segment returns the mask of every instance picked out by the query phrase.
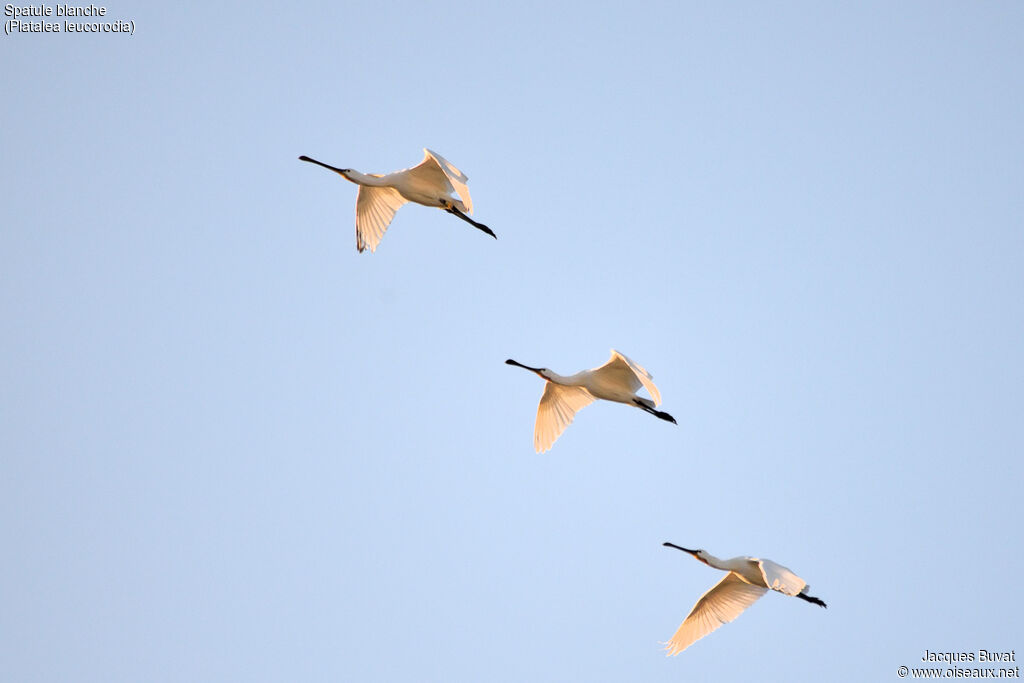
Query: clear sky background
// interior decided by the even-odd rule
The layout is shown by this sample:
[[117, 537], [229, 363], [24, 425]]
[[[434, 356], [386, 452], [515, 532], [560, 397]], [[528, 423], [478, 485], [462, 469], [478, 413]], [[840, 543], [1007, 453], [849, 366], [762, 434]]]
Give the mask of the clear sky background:
[[[227, 6], [108, 4], [108, 19], [135, 20], [136, 34], [3, 36], [0, 268], [0, 679], [7, 681], [601, 681], [898, 680], [896, 669], [931, 651], [1024, 650], [1021, 529], [1024, 431], [1024, 5], [1018, 2], [736, 3], [441, 3], [418, 1]], [[296, 157], [382, 174], [419, 163], [424, 146], [438, 151], [469, 175], [477, 218], [496, 230], [497, 242], [441, 211], [410, 205], [400, 210], [375, 255], [354, 250], [355, 186]], [[542, 381], [502, 362], [508, 357], [566, 374], [601, 365], [616, 347], [652, 371], [677, 427], [621, 405], [599, 403], [584, 409], [549, 454], [534, 454], [531, 433]], [[660, 544], [667, 540], [717, 554], [766, 556], [797, 571], [829, 609], [771, 593], [730, 624], [670, 660], [660, 651], [698, 597], [722, 575]]]

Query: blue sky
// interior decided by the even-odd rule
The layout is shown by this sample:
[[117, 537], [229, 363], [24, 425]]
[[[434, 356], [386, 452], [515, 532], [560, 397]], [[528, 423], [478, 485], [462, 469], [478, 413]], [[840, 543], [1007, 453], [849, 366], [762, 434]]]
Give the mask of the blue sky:
[[[15, 681], [468, 681], [887, 680], [929, 651], [1021, 650], [1020, 521], [1024, 426], [1023, 15], [1020, 3], [604, 3], [396, 3], [108, 8], [108, 18], [136, 21], [135, 35], [5, 35], [1, 179], [7, 199], [0, 235], [0, 545], [0, 678]], [[354, 251], [354, 185], [296, 159], [302, 154], [366, 172], [387, 172], [418, 163], [424, 146], [438, 151], [469, 175], [477, 219], [496, 230], [497, 242], [441, 211], [403, 207], [374, 255]], [[677, 427], [623, 406], [599, 403], [584, 409], [549, 454], [534, 454], [531, 434], [541, 380], [502, 363], [508, 357], [568, 374], [603, 363], [615, 347], [651, 370]], [[830, 609], [770, 594], [731, 624], [669, 660], [659, 650], [718, 573], [660, 544], [667, 540], [717, 554], [767, 556], [802, 575]]]

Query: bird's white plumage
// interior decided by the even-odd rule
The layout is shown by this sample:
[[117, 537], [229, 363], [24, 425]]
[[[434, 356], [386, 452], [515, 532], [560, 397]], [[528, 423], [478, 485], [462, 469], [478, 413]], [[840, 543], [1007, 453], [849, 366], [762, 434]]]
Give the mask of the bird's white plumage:
[[367, 247], [374, 252], [398, 209], [407, 202], [398, 191], [390, 187], [377, 187], [360, 185], [357, 193], [356, 210], [356, 228], [357, 250], [362, 253]]
[[422, 169], [429, 170], [432, 162], [442, 174], [451, 187], [450, 194], [452, 190], [461, 198], [466, 213], [473, 214], [472, 201], [467, 184], [469, 178], [452, 164], [439, 154], [428, 149], [424, 148], [425, 155], [423, 162], [412, 170]]
[[565, 386], [547, 382], [537, 410], [534, 439], [535, 450], [539, 453], [547, 451], [573, 420], [575, 413], [596, 399], [583, 387]]
[[462, 172], [440, 155], [424, 147], [424, 160], [417, 166], [377, 177], [383, 182], [390, 182], [390, 186], [376, 186], [360, 185], [356, 205], [356, 224], [357, 248], [360, 253], [366, 248], [374, 252], [398, 209], [409, 201], [423, 202], [424, 198], [457, 193], [461, 200], [455, 204], [466, 213], [472, 213], [472, 200], [466, 183], [468, 179]]
[[795, 596], [809, 587], [804, 580], [787, 568], [770, 560], [749, 558], [756, 563], [766, 586], [771, 589], [791, 596]]
[[497, 237], [488, 227], [468, 217], [473, 211], [472, 200], [467, 184], [468, 178], [456, 167], [439, 154], [424, 148], [424, 158], [417, 166], [387, 174], [367, 174], [351, 169], [338, 168], [305, 156], [298, 157], [303, 161], [314, 163], [337, 173], [360, 187], [356, 204], [356, 231], [357, 249], [361, 252], [368, 248], [375, 251], [398, 209], [406, 203], [411, 202], [444, 210], [457, 216], [493, 237]]
[[603, 365], [591, 371], [594, 379], [604, 383], [626, 387], [633, 393], [642, 386], [649, 392], [656, 406], [661, 404], [660, 393], [654, 383], [652, 375], [641, 366], [616, 350], [612, 349], [610, 359]]
[[[537, 452], [547, 451], [572, 421], [576, 412], [597, 399], [612, 401], [635, 406], [664, 420], [675, 423], [675, 419], [667, 413], [653, 410], [662, 400], [649, 372], [613, 348], [610, 358], [604, 365], [569, 376], [562, 376], [546, 368], [534, 368], [510, 359], [505, 363], [520, 366], [537, 374], [546, 380], [545, 390], [539, 405], [535, 424], [534, 443]], [[645, 386], [654, 400], [640, 397], [635, 392]]]
[[671, 640], [666, 645], [667, 654], [671, 656], [679, 653], [696, 641], [724, 624], [733, 620], [770, 589], [787, 595], [799, 597], [806, 601], [826, 608], [824, 601], [804, 593], [808, 587], [805, 581], [787, 568], [770, 560], [751, 557], [736, 557], [726, 560], [720, 559], [703, 550], [692, 550], [669, 543], [663, 544], [688, 553], [713, 568], [727, 571], [726, 576], [698, 600]]
[[667, 656], [673, 656], [684, 650], [694, 642], [712, 632], [724, 624], [732, 621], [767, 592], [766, 588], [748, 583], [735, 573], [729, 572], [725, 577], [703, 595], [695, 604], [686, 618], [666, 646]]

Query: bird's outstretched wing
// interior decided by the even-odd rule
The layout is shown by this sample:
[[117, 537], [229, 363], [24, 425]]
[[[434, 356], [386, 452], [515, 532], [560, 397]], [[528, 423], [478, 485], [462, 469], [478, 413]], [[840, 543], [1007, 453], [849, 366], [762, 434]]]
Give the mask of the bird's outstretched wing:
[[447, 188], [449, 193], [453, 191], [458, 195], [463, 205], [462, 211], [471, 215], [473, 211], [472, 201], [467, 184], [468, 178], [457, 168], [440, 155], [424, 147], [424, 160], [418, 165], [407, 171], [412, 177], [427, 184]]
[[396, 189], [388, 187], [375, 187], [360, 185], [358, 190], [356, 206], [356, 234], [357, 248], [360, 253], [367, 248], [374, 252], [393, 218], [396, 211], [407, 202]]
[[806, 582], [789, 569], [770, 560], [762, 559], [756, 561], [768, 588], [794, 597], [807, 587]]
[[548, 381], [538, 407], [535, 426], [534, 443], [536, 452], [540, 453], [549, 450], [568, 425], [572, 423], [575, 413], [588, 405], [596, 399], [586, 390], [580, 387], [558, 385]]
[[651, 374], [638, 364], [619, 352], [613, 349], [609, 360], [603, 365], [591, 371], [602, 381], [606, 381], [612, 384], [621, 384], [629, 386], [634, 392], [642, 386], [649, 392], [656, 406], [661, 403], [660, 392], [653, 382]]
[[696, 603], [673, 637], [666, 645], [667, 656], [673, 656], [684, 650], [694, 642], [734, 619], [767, 592], [765, 588], [749, 584], [730, 571], [721, 581], [703, 595]]

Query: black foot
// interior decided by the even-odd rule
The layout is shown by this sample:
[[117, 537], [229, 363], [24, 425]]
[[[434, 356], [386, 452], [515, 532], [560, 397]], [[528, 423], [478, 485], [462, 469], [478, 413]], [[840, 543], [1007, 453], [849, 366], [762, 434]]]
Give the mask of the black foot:
[[827, 607], [826, 603], [822, 600], [816, 597], [810, 596], [803, 593], [799, 593], [796, 597], [811, 603], [818, 605], [824, 608], [828, 608]]
[[677, 421], [669, 414], [667, 412], [655, 411], [653, 414], [657, 417], [663, 420], [668, 421], [674, 424], [677, 424]]
[[659, 411], [653, 408], [652, 406], [645, 402], [645, 399], [634, 399], [634, 404], [643, 410], [663, 420], [668, 421], [674, 424], [677, 424], [676, 420], [666, 412]]

